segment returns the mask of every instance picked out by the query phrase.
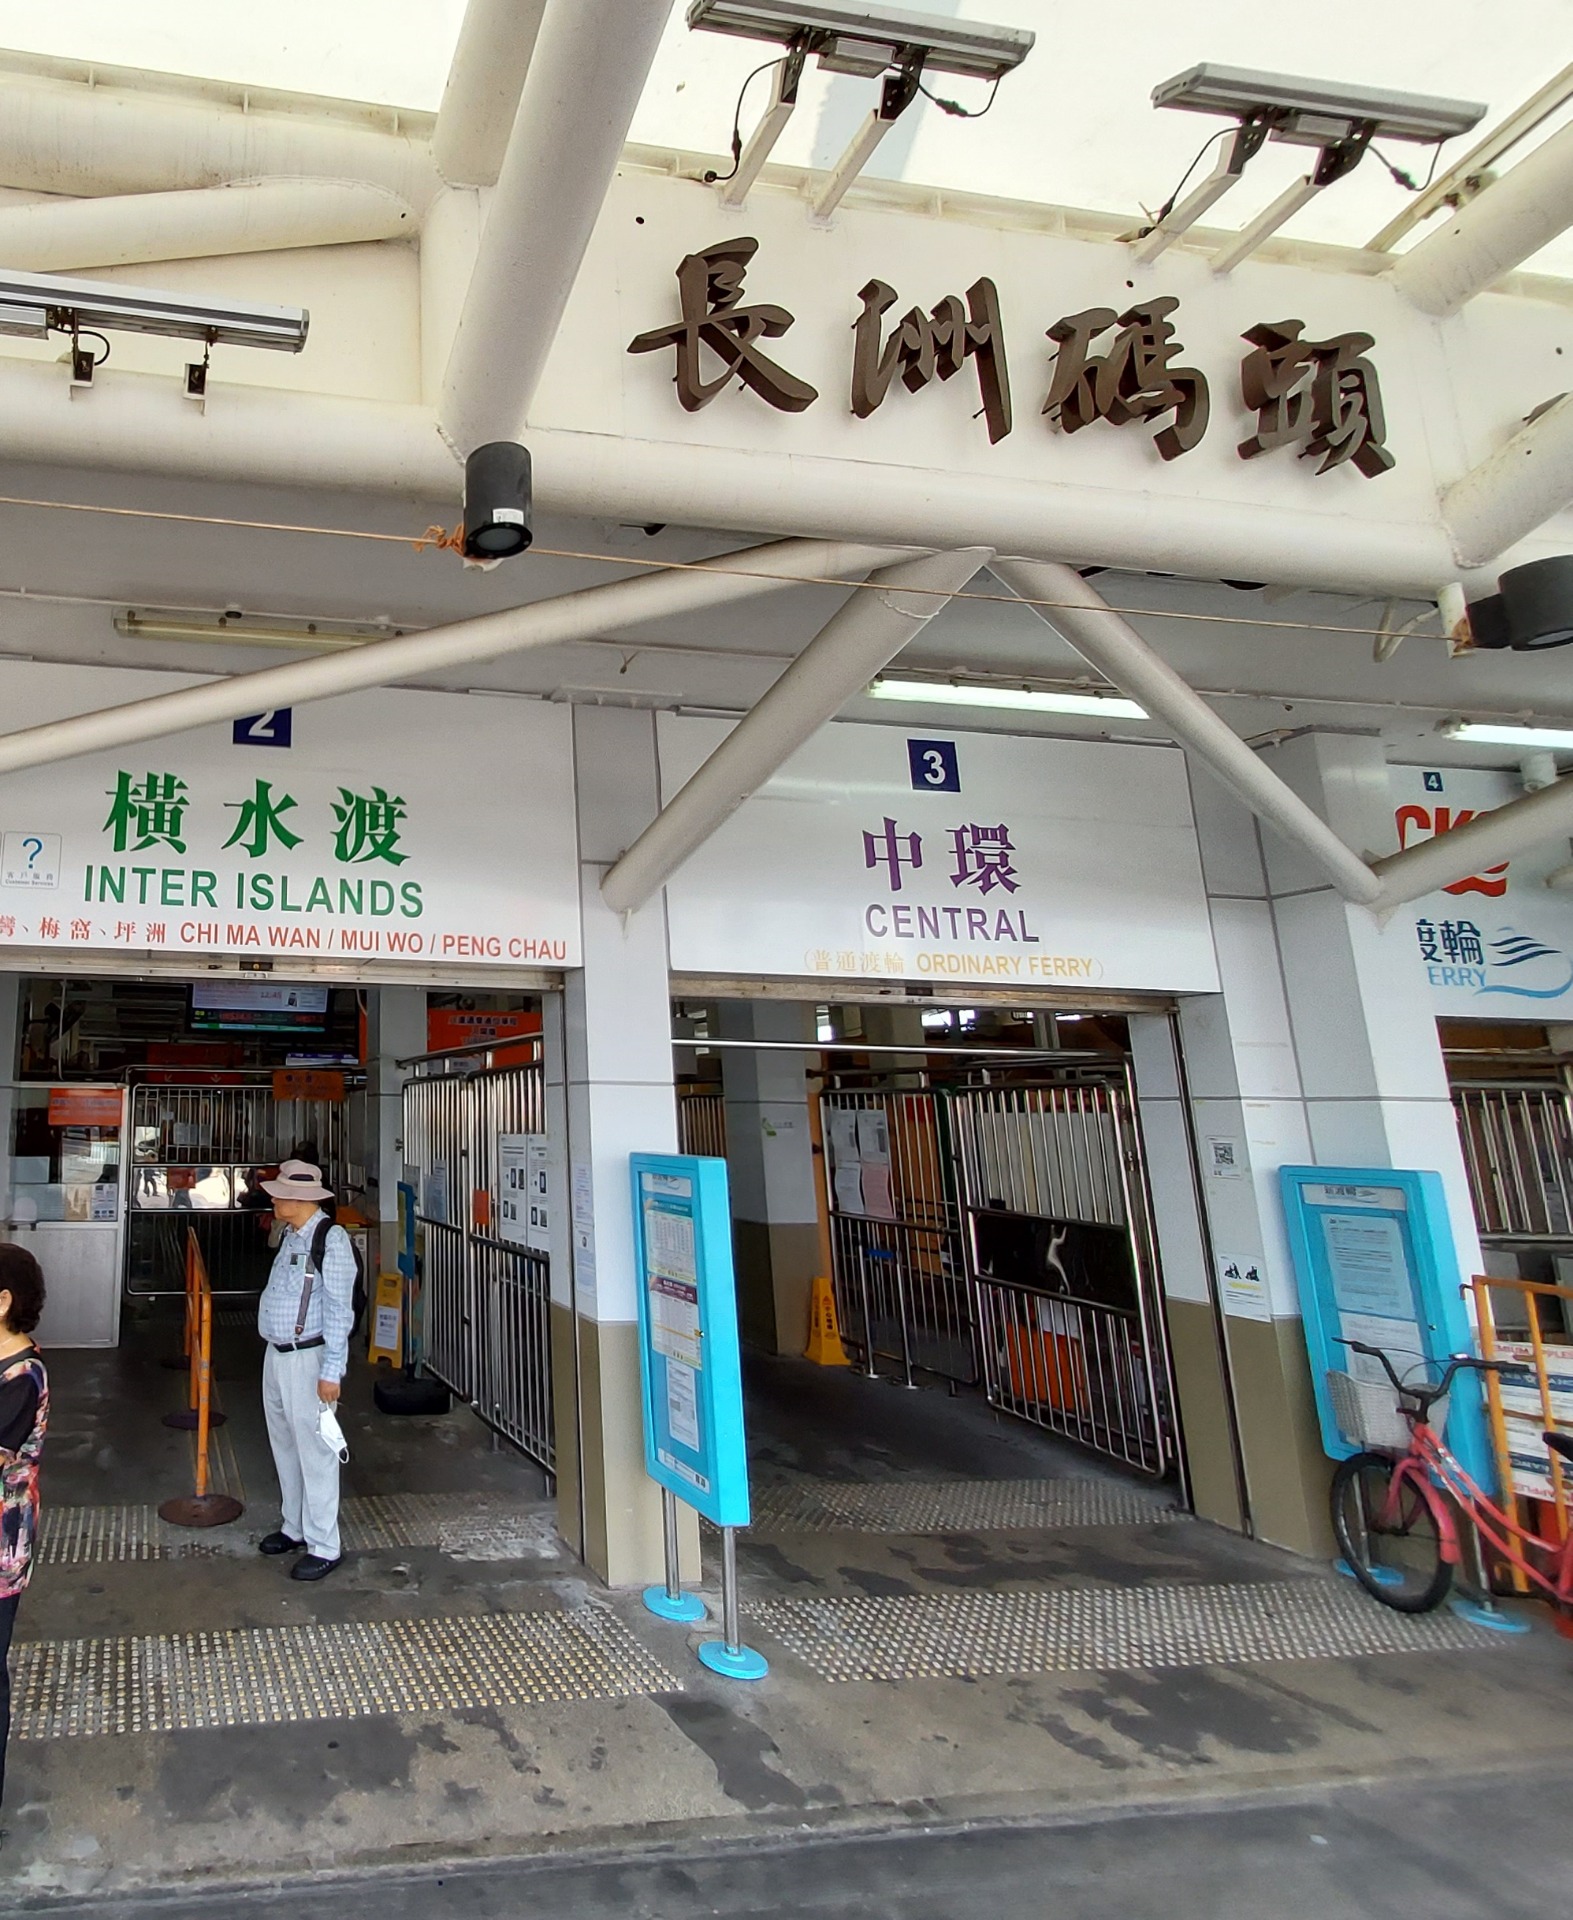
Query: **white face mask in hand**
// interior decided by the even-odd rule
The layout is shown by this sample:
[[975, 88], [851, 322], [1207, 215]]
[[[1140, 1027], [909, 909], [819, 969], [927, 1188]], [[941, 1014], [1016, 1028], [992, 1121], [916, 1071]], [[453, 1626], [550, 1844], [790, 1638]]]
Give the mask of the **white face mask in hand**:
[[319, 1436], [326, 1447], [337, 1455], [341, 1463], [347, 1463], [350, 1457], [349, 1449], [334, 1407], [324, 1402], [319, 1409], [318, 1425]]

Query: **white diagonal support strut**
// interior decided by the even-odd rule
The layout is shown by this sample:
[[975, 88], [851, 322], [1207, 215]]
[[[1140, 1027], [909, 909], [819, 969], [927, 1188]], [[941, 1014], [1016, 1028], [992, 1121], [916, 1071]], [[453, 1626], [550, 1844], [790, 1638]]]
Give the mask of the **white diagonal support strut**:
[[1444, 490], [1440, 508], [1460, 568], [1484, 566], [1573, 501], [1573, 395], [1568, 395], [1536, 414], [1514, 436]]
[[0, 774], [46, 764], [257, 713], [379, 686], [528, 649], [602, 636], [633, 624], [690, 613], [811, 580], [846, 577], [889, 557], [889, 550], [827, 541], [784, 541], [722, 556], [700, 566], [657, 570], [567, 595], [339, 652], [211, 682], [1, 735]]
[[1371, 863], [1380, 884], [1379, 896], [1369, 904], [1380, 914], [1509, 860], [1546, 841], [1567, 840], [1573, 833], [1573, 776], [1568, 776], [1476, 817], [1462, 825]]
[[845, 604], [605, 875], [602, 896], [614, 911], [629, 913], [643, 906], [671, 876], [792, 754], [866, 685], [991, 558], [989, 549], [967, 549], [905, 561], [876, 573]]
[[518, 438], [552, 345], [670, 12], [671, 0], [547, 0], [448, 363], [441, 410], [444, 432], [463, 456], [485, 442]]
[[1170, 729], [1177, 741], [1204, 762], [1263, 822], [1308, 855], [1346, 899], [1370, 905], [1382, 889], [1370, 867], [1345, 845], [1321, 817], [1268, 768], [1200, 696], [1113, 611], [1073, 567], [1019, 559], [997, 559], [991, 570], [1024, 600], [1046, 602], [1032, 609], [1114, 685]]
[[545, 0], [468, 0], [433, 132], [431, 151], [440, 175], [450, 186], [485, 187], [497, 182], [541, 24]]

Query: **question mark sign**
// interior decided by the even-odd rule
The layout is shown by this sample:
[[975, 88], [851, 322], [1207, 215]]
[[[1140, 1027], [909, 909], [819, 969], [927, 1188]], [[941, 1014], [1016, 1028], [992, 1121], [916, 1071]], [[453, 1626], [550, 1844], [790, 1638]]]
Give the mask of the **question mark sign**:
[[43, 841], [36, 836], [25, 837], [22, 843], [28, 854], [28, 871], [32, 871], [37, 859], [41, 856], [43, 849]]

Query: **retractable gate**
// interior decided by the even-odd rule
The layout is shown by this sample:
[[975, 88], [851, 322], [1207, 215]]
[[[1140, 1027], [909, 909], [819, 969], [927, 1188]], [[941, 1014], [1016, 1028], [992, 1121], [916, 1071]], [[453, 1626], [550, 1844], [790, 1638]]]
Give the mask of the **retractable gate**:
[[1025, 1084], [890, 1091], [833, 1089], [821, 1095], [835, 1288], [843, 1332], [871, 1371], [881, 1359], [983, 1388], [992, 1404], [1153, 1475], [1163, 1475], [1177, 1462], [1167, 1344], [1139, 1135], [1128, 1080], [1111, 1076]]
[[1573, 1240], [1573, 1098], [1559, 1085], [1499, 1083], [1456, 1085], [1453, 1100], [1479, 1234], [1494, 1241], [1540, 1242]]
[[425, 1366], [492, 1427], [550, 1470], [554, 1463], [550, 1353], [550, 1274], [548, 1253], [502, 1237], [503, 1198], [499, 1137], [545, 1134], [543, 1072], [540, 1063], [465, 1073], [421, 1072], [405, 1084], [403, 1111], [404, 1161], [417, 1193], [417, 1216], [424, 1229]]
[[271, 1205], [259, 1180], [299, 1146], [311, 1146], [332, 1189], [344, 1194], [350, 1165], [364, 1163], [362, 1097], [357, 1086], [342, 1100], [276, 1098], [272, 1074], [259, 1074], [254, 1084], [209, 1084], [155, 1080], [133, 1084], [130, 1090], [130, 1161], [125, 1283], [127, 1293], [140, 1296], [184, 1293], [186, 1235], [193, 1230], [218, 1294], [256, 1292], [265, 1284], [273, 1256], [261, 1224]]

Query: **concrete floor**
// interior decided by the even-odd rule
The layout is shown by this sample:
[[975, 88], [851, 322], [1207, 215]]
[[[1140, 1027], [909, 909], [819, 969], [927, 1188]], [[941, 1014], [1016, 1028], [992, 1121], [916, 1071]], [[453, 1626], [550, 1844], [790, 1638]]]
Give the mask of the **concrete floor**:
[[[633, 1697], [17, 1743], [0, 1862], [15, 1907], [93, 1896], [123, 1910], [134, 1892], [183, 1888], [219, 1916], [221, 1887], [301, 1886], [326, 1873], [416, 1874], [387, 1916], [425, 1913], [435, 1863], [465, 1865], [439, 1910], [491, 1914], [507, 1880], [481, 1871], [489, 1858], [660, 1848], [664, 1857], [812, 1837], [828, 1846], [890, 1830], [904, 1835], [898, 1913], [939, 1913], [912, 1850], [915, 1828], [1093, 1820], [1085, 1840], [1055, 1855], [1069, 1876], [1059, 1913], [1076, 1916], [1075, 1873], [1110, 1873], [1099, 1819], [1139, 1809], [1160, 1839], [1175, 1811], [1241, 1795], [1303, 1796], [1355, 1781], [1427, 1781], [1435, 1821], [1462, 1777], [1527, 1766], [1561, 1774], [1572, 1766], [1573, 1649], [1549, 1631], [1461, 1651], [828, 1685], [777, 1643], [768, 1680], [752, 1688], [714, 1680], [692, 1658], [701, 1634], [663, 1625], [623, 1594], [607, 1601], [632, 1634], [682, 1682], [678, 1690]], [[232, 1464], [249, 1504], [233, 1550], [210, 1559], [47, 1567], [24, 1602], [18, 1638], [39, 1641], [314, 1621], [358, 1622], [571, 1609], [591, 1595], [581, 1568], [543, 1539], [527, 1556], [466, 1558], [431, 1547], [361, 1551], [323, 1586], [304, 1589], [248, 1548], [271, 1525], [250, 1336], [227, 1328], [222, 1353]], [[934, 1596], [1252, 1585], [1323, 1576], [1293, 1558], [1180, 1517], [1148, 1524], [904, 1536], [839, 1530], [744, 1539], [745, 1597], [924, 1601]], [[941, 1390], [913, 1393], [792, 1363], [754, 1361], [749, 1370], [753, 1443], [760, 1489], [839, 1479], [898, 1484], [1111, 1475], [1073, 1450]], [[58, 1355], [46, 1499], [62, 1505], [154, 1500], [183, 1487], [185, 1443], [156, 1423], [180, 1385], [151, 1362], [158, 1342], [142, 1334], [113, 1356]], [[393, 1422], [372, 1414], [363, 1369], [350, 1397], [348, 1493], [488, 1491], [542, 1513], [539, 1471], [491, 1446], [472, 1416]], [[632, 1912], [837, 1911], [834, 1872], [782, 1907], [766, 1878], [684, 1880], [686, 1906], [660, 1880], [628, 1882]], [[1258, 1861], [1305, 1847], [1291, 1818], [1228, 1814], [1230, 1842]], [[1350, 1887], [1378, 1848], [1381, 1825], [1350, 1829]], [[967, 1885], [967, 1845], [948, 1841], [933, 1870]], [[1003, 1861], [1024, 1898], [1040, 1870], [1028, 1849]], [[1182, 1826], [1198, 1874], [1215, 1846]], [[576, 1881], [589, 1914], [615, 1885]], [[1316, 1911], [1382, 1914], [1388, 1907], [1346, 1905]], [[1438, 1853], [1433, 1879], [1462, 1886]], [[1307, 1889], [1332, 1871], [1317, 1856]]]

